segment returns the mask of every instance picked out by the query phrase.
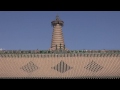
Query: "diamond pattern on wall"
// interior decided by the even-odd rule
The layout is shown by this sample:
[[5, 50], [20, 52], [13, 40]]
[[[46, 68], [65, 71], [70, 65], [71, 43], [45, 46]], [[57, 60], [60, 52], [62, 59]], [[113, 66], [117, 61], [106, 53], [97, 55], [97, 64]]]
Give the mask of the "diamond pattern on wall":
[[51, 67], [51, 68], [58, 71], [58, 72], [63, 73], [73, 68], [74, 67], [71, 67], [64, 62], [62, 60], [61, 62], [56, 65], [57, 66]]
[[38, 66], [37, 66], [31, 61], [25, 65], [20, 69], [22, 69], [27, 72], [29, 73], [34, 71], [38, 69]]
[[103, 67], [96, 63], [96, 62], [93, 61], [91, 62], [86, 66], [83, 68], [87, 68], [85, 69], [89, 70], [93, 72], [97, 72], [100, 71]]

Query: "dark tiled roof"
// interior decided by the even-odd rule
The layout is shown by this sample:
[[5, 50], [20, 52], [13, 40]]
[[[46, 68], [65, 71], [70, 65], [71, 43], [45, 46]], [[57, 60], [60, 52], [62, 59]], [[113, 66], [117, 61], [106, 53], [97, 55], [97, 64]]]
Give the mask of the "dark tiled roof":
[[97, 54], [98, 53], [103, 53], [106, 54], [104, 53], [109, 54], [116, 54], [114, 53], [119, 54], [120, 54], [120, 50], [67, 50], [69, 51], [61, 50], [56, 50], [52, 51], [46, 50], [0, 50], [0, 54], [53, 54], [51, 53], [60, 54], [69, 54], [67, 53], [73, 54], [77, 54], [82, 53], [86, 54], [93, 53]]

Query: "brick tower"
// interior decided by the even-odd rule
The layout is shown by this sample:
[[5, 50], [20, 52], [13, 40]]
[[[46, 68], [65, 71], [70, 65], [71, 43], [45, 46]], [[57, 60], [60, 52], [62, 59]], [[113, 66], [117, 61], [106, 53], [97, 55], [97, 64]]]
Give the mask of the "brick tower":
[[58, 15], [56, 16], [56, 20], [52, 21], [51, 23], [53, 27], [53, 31], [52, 36], [51, 46], [50, 50], [65, 50], [64, 37], [63, 39], [62, 27], [64, 23], [62, 20], [61, 21]]

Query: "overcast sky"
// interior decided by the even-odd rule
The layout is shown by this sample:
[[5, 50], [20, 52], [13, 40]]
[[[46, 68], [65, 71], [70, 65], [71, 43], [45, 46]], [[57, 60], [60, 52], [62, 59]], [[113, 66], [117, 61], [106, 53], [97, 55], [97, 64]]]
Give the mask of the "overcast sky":
[[60, 19], [64, 21], [63, 32], [64, 39], [66, 47], [70, 50], [79, 50], [83, 49], [92, 50], [99, 50], [104, 49], [111, 50], [120, 50], [120, 11], [0, 11], [0, 48], [2, 48], [6, 50], [20, 50], [18, 49], [25, 50], [37, 50], [35, 49], [43, 50], [47, 50], [51, 47], [51, 43], [53, 27], [51, 25], [51, 21], [55, 20], [56, 15], [58, 14], [60, 18]]

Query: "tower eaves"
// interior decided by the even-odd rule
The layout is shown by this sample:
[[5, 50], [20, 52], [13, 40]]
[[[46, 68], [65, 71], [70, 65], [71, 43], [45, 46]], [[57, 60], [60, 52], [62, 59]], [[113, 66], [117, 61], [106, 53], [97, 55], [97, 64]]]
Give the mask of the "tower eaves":
[[58, 15], [57, 14], [56, 18], [57, 19], [51, 22], [52, 26], [54, 26], [58, 24], [60, 24], [62, 27], [64, 24], [65, 23], [61, 20], [60, 19]]

